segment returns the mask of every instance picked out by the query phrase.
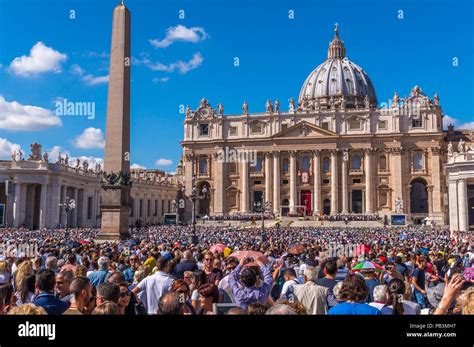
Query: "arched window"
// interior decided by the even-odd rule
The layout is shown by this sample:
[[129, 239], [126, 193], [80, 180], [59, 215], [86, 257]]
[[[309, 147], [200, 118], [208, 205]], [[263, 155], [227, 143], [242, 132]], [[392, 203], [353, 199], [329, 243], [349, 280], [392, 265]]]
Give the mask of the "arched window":
[[323, 159], [323, 163], [322, 168], [323, 166], [323, 172], [329, 172], [330, 170], [330, 161], [328, 157], [324, 157]]
[[289, 171], [289, 162], [287, 158], [286, 158], [284, 159], [283, 159], [282, 163], [283, 171], [284, 173], [288, 173]]
[[201, 158], [199, 161], [199, 173], [200, 175], [204, 175], [208, 174], [208, 163], [207, 158]]
[[381, 155], [379, 159], [379, 170], [387, 170], [387, 162], [386, 157], [385, 155]]
[[301, 167], [300, 165], [301, 171], [303, 171], [310, 172], [310, 159], [308, 155], [304, 155], [301, 159]]
[[351, 159], [351, 169], [354, 170], [360, 170], [361, 168], [361, 156], [358, 154], [354, 154]]
[[423, 153], [420, 151], [416, 151], [414, 152], [413, 153], [413, 169], [416, 170], [421, 170], [424, 168], [423, 161]]

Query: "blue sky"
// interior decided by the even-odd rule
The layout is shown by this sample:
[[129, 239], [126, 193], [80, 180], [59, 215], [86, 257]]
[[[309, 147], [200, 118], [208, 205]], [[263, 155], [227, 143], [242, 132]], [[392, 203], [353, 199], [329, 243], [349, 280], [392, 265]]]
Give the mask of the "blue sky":
[[[297, 98], [302, 84], [309, 73], [327, 57], [327, 47], [334, 34], [334, 22], [339, 23], [340, 37], [344, 41], [349, 59], [364, 68], [372, 79], [380, 102], [388, 101], [396, 90], [401, 97], [407, 96], [413, 85], [419, 85], [429, 97], [438, 92], [443, 110], [457, 126], [474, 128], [474, 76], [473, 61], [474, 3], [470, 0], [414, 0], [359, 1], [337, 0], [329, 1], [301, 0], [297, 1], [147, 0], [125, 0], [132, 15], [132, 26], [131, 161], [147, 168], [157, 168], [173, 172], [180, 157], [179, 141], [183, 136], [183, 114], [179, 113], [180, 105], [190, 105], [194, 110], [203, 96], [214, 106], [223, 102], [227, 114], [240, 113], [242, 101], [247, 100], [251, 112], [263, 111], [266, 99], [279, 99], [284, 110], [289, 97]], [[8, 158], [10, 149], [18, 145], [26, 152], [33, 141], [43, 143], [43, 150], [67, 152], [73, 157], [103, 158], [102, 150], [107, 98], [108, 52], [110, 48], [112, 12], [119, 0], [0, 0], [0, 158]], [[76, 102], [95, 102], [95, 119], [84, 116], [55, 116], [55, 101], [61, 98]], [[169, 28], [171, 33], [180, 34], [185, 40], [165, 39]], [[240, 66], [234, 67], [234, 57], [239, 57]], [[290, 10], [294, 10], [294, 19], [287, 18]], [[180, 10], [184, 10], [185, 19], [179, 19]], [[453, 66], [453, 58], [458, 58], [458, 66]], [[71, 10], [75, 11], [75, 19], [70, 18]], [[399, 10], [403, 10], [403, 19], [399, 19]]]

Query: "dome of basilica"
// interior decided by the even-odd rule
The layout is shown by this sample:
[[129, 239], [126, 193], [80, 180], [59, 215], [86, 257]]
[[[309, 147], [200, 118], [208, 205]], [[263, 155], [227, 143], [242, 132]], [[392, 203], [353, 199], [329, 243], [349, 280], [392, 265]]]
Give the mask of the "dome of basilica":
[[367, 73], [360, 67], [349, 60], [346, 56], [346, 51], [343, 43], [339, 37], [337, 24], [334, 38], [330, 43], [328, 51], [328, 59], [321, 64], [309, 74], [302, 87], [299, 97], [299, 107], [306, 108], [312, 102], [317, 102], [323, 109], [325, 105], [329, 109], [332, 103], [339, 104], [344, 103], [343, 107], [352, 108], [367, 107], [367, 104], [376, 107], [377, 101], [375, 90], [371, 81]]

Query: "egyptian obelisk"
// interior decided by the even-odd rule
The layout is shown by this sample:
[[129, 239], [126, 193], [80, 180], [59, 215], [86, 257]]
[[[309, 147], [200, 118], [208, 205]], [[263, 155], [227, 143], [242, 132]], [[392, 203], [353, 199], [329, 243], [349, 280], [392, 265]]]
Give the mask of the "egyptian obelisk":
[[101, 199], [101, 232], [98, 239], [117, 239], [127, 237], [129, 233], [129, 218], [130, 176], [130, 78], [131, 58], [130, 54], [131, 48], [131, 14], [122, 1], [113, 11], [112, 36], [110, 58], [106, 123], [104, 162], [104, 174], [101, 180], [101, 184], [103, 189]]

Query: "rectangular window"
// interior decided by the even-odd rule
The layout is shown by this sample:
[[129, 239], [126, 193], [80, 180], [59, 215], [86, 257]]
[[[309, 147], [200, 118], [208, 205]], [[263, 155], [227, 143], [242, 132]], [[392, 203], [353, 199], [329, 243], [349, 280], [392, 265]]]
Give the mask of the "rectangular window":
[[330, 182], [330, 180], [328, 179], [323, 179], [323, 184], [329, 184]]
[[263, 128], [261, 124], [253, 124], [252, 126], [251, 124], [251, 128], [250, 130], [251, 134], [261, 134], [263, 132]]
[[238, 135], [237, 128], [236, 126], [231, 126], [229, 129], [229, 134], [230, 136], [234, 136]]
[[88, 197], [87, 208], [87, 219], [90, 220], [92, 219], [93, 200], [93, 197], [91, 196]]
[[289, 180], [285, 179], [283, 180], [282, 181], [282, 185], [288, 185], [289, 184]]
[[354, 184], [360, 184], [361, 183], [361, 179], [353, 179], [352, 182]]
[[207, 124], [201, 124], [199, 130], [200, 128], [200, 136], [209, 136], [209, 125]]
[[329, 122], [323, 122], [321, 125], [321, 127], [322, 129], [329, 130]]
[[414, 115], [412, 119], [412, 127], [415, 128], [422, 128], [423, 126], [422, 119], [421, 115]]
[[349, 129], [352, 130], [361, 130], [362, 126], [362, 122], [361, 121], [356, 119], [353, 119], [349, 121]]
[[378, 125], [378, 129], [381, 130], [387, 130], [387, 128], [388, 122], [385, 120], [381, 121], [379, 121]]
[[254, 183], [254, 185], [261, 185], [262, 183], [262, 181], [260, 180], [255, 180]]
[[288, 128], [288, 124], [283, 124], [282, 123], [281, 128], [282, 131], [287, 129]]

